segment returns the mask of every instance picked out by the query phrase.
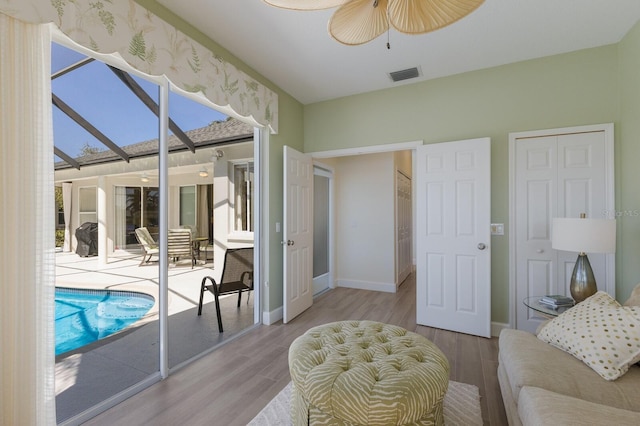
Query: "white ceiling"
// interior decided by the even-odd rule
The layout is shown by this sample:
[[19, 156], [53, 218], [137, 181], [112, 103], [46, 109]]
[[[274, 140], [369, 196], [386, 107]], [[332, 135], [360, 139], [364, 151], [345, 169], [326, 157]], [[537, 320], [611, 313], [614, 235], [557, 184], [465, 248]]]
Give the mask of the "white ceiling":
[[[162, 4], [193, 25], [302, 103], [306, 104], [484, 68], [618, 42], [640, 18], [640, 0], [488, 0], [473, 13], [461, 20], [436, 32], [412, 36], [390, 31], [391, 50], [386, 49], [387, 34], [361, 46], [344, 46], [330, 38], [326, 30], [328, 20], [335, 9], [316, 11], [296, 11], [274, 8], [259, 0], [157, 0]], [[387, 73], [416, 66], [421, 69], [422, 77], [393, 84]]]

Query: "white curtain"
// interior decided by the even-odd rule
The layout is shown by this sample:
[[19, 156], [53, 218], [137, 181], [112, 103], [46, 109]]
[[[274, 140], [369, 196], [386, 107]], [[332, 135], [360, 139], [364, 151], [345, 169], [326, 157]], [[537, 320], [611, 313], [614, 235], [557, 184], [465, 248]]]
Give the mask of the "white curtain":
[[126, 206], [127, 202], [126, 191], [126, 187], [118, 186], [115, 189], [114, 202], [115, 200], [115, 249], [127, 249], [126, 236], [127, 232], [126, 231]]
[[71, 230], [72, 188], [72, 182], [63, 182], [62, 185], [63, 207], [64, 218], [65, 224], [64, 235], [64, 239], [63, 252], [71, 252]]
[[50, 25], [26, 24], [0, 13], [0, 199], [2, 203], [0, 232], [0, 425], [55, 425], [54, 355], [54, 268], [55, 233], [53, 163], [53, 144], [51, 118], [50, 62]]

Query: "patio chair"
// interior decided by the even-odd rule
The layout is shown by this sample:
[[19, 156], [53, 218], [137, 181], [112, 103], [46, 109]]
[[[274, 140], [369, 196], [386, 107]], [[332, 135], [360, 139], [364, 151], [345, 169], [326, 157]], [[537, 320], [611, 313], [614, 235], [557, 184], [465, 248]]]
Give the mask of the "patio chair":
[[135, 228], [135, 235], [137, 240], [140, 245], [143, 252], [142, 260], [139, 265], [141, 267], [144, 263], [148, 263], [153, 255], [159, 255], [159, 247], [157, 243], [156, 243], [146, 227]]
[[168, 229], [168, 243], [167, 247], [168, 257], [175, 262], [185, 257], [190, 259], [192, 269], [196, 262], [196, 260], [193, 251], [192, 234], [189, 229]]
[[[219, 332], [222, 333], [223, 329], [219, 299], [219, 296], [237, 292], [238, 296], [237, 308], [240, 308], [242, 292], [249, 292], [253, 290], [253, 248], [226, 249], [223, 268], [220, 284], [209, 276], [202, 278], [198, 311], [198, 315], [201, 315], [203, 303], [203, 298], [205, 290], [210, 291], [214, 296]], [[207, 286], [207, 281], [211, 282]]]
[[208, 237], [204, 237], [200, 236], [197, 227], [193, 225], [183, 225], [182, 228], [190, 230], [192, 235], [193, 255], [197, 260], [201, 260], [201, 252], [204, 251], [205, 253], [205, 258], [204, 263], [206, 263], [206, 253], [209, 242]]
[[192, 225], [182, 225], [181, 228], [190, 230], [192, 234], [192, 238], [194, 238], [198, 237], [198, 230], [196, 226]]

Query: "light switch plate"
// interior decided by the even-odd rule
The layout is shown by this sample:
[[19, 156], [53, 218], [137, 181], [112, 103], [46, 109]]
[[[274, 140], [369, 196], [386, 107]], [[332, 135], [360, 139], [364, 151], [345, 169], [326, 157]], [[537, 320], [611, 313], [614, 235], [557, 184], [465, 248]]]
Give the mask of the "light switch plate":
[[491, 224], [491, 235], [504, 235], [504, 224], [500, 223], [494, 223], [496, 224]]

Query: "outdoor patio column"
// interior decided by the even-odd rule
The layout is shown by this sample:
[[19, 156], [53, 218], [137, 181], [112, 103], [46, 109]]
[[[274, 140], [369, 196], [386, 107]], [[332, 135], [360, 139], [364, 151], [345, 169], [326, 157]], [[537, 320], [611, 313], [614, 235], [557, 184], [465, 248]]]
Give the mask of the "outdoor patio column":
[[100, 265], [106, 265], [108, 262], [108, 247], [107, 224], [107, 204], [106, 181], [106, 176], [99, 176], [98, 181], [98, 203], [97, 207], [98, 225], [98, 260]]
[[65, 223], [63, 252], [71, 252], [71, 214], [72, 208], [71, 204], [72, 200], [72, 182], [62, 182], [63, 205], [64, 219]]
[[213, 170], [214, 179], [213, 196], [214, 216], [213, 237], [213, 271], [215, 279], [219, 279], [222, 272], [225, 254], [226, 250], [229, 246], [228, 237], [232, 229], [233, 219], [230, 215], [228, 204], [234, 197], [229, 188], [229, 179], [228, 160], [224, 157], [216, 160]]

